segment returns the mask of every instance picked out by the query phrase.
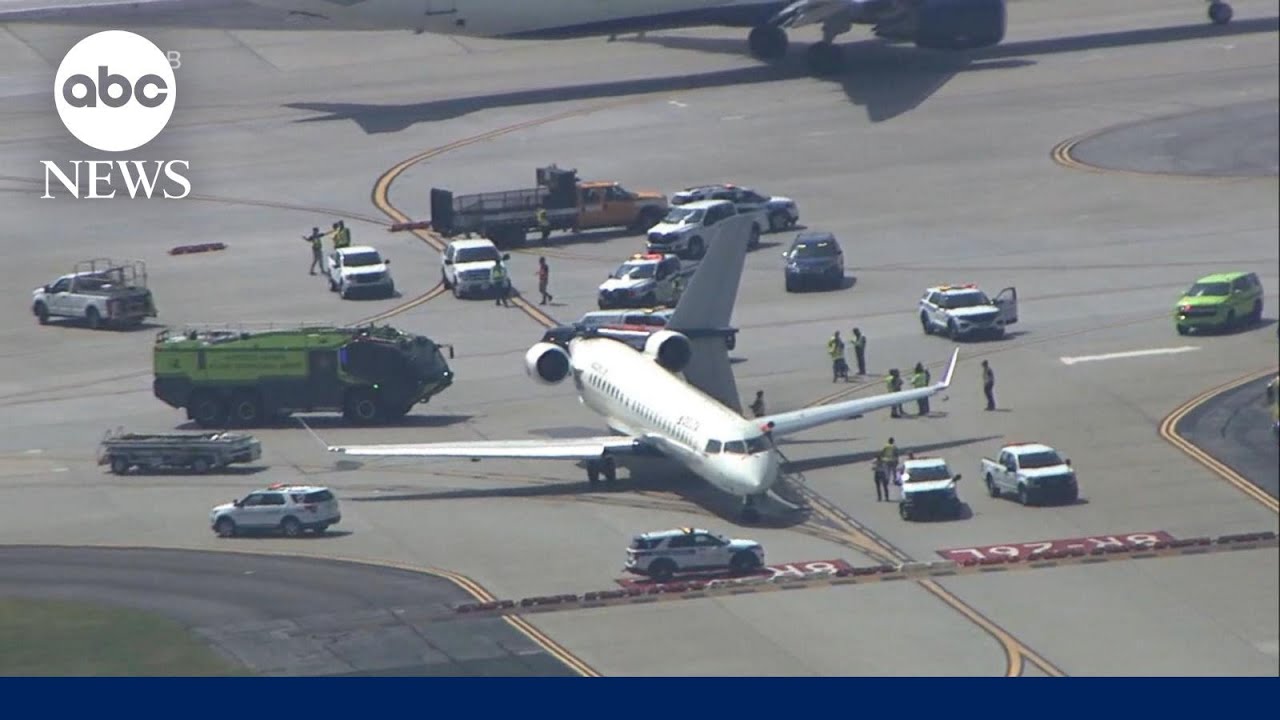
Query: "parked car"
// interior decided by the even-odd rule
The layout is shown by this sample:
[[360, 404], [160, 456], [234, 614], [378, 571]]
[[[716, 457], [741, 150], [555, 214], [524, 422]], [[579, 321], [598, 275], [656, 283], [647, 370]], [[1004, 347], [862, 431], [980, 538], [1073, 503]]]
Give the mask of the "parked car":
[[274, 484], [232, 502], [214, 507], [209, 513], [210, 528], [221, 537], [229, 537], [249, 533], [279, 533], [289, 537], [296, 537], [306, 530], [322, 535], [331, 525], [339, 523], [341, 519], [340, 503], [329, 488], [316, 486], [296, 486], [284, 484]]

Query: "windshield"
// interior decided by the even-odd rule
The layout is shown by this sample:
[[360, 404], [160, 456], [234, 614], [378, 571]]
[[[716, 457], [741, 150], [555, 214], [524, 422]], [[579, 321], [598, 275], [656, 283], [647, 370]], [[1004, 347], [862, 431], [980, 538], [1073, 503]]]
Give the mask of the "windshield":
[[1229, 284], [1224, 282], [1213, 282], [1209, 283], [1196, 283], [1187, 291], [1186, 296], [1191, 297], [1216, 296], [1227, 296], [1229, 293]]
[[991, 304], [987, 296], [983, 293], [979, 291], [959, 293], [943, 296], [940, 303], [943, 308], [949, 309], [953, 309], [982, 306]]
[[489, 261], [497, 262], [500, 257], [495, 247], [475, 247], [473, 248], [462, 248], [457, 250], [454, 262], [458, 264]]
[[656, 263], [632, 263], [628, 262], [620, 266], [610, 277], [620, 279], [626, 278], [635, 279], [646, 279], [654, 277], [657, 265]]
[[376, 265], [381, 264], [381, 259], [377, 252], [361, 252], [343, 255], [343, 261], [346, 267], [356, 267]]
[[806, 243], [796, 245], [792, 253], [792, 258], [807, 258], [828, 257], [835, 256], [839, 250], [834, 242], [817, 242], [815, 243]]
[[1056, 466], [1063, 463], [1056, 452], [1034, 452], [1018, 455], [1019, 467], [1023, 469], [1032, 469]]
[[770, 445], [767, 439], [762, 435], [747, 440], [747, 445], [748, 453], [753, 454], [769, 451]]
[[664, 218], [663, 222], [677, 224], [683, 222], [694, 224], [701, 222], [705, 211], [698, 209], [687, 209], [679, 207], [673, 207]]
[[906, 482], [924, 482], [950, 479], [951, 476], [948, 468], [944, 465], [928, 465], [926, 466], [914, 467], [909, 470], [909, 475]]

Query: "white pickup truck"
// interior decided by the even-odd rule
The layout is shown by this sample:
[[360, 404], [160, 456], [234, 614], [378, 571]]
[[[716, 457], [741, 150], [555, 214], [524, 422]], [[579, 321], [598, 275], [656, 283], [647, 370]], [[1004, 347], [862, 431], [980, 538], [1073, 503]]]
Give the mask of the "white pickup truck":
[[139, 325], [145, 318], [157, 316], [157, 311], [151, 291], [147, 288], [145, 264], [140, 261], [114, 261], [102, 258], [78, 262], [73, 273], [61, 276], [53, 282], [33, 291], [32, 311], [42, 325], [48, 323], [51, 317], [63, 317], [81, 320], [94, 329], [110, 326], [126, 326]]
[[[738, 207], [728, 200], [702, 200], [672, 207], [662, 221], [650, 228], [648, 234], [647, 251], [653, 253], [672, 253], [686, 259], [699, 260], [705, 255], [707, 248], [724, 233], [748, 232], [748, 250], [758, 247], [761, 233], [768, 223], [762, 211], [739, 212]], [[741, 217], [740, 222], [728, 222], [729, 218]]]
[[1008, 445], [1002, 448], [996, 461], [985, 457], [981, 459], [981, 472], [990, 496], [996, 499], [1007, 493], [1015, 495], [1021, 504], [1025, 505], [1056, 500], [1065, 504], [1073, 504], [1078, 498], [1079, 494], [1076, 476], [1069, 459], [1063, 459], [1054, 448], [1040, 443], [1021, 443]]
[[346, 299], [358, 293], [390, 297], [395, 295], [394, 282], [389, 268], [390, 260], [382, 257], [375, 248], [368, 246], [353, 246], [335, 250], [329, 257], [327, 265], [330, 290], [339, 293], [341, 298]]

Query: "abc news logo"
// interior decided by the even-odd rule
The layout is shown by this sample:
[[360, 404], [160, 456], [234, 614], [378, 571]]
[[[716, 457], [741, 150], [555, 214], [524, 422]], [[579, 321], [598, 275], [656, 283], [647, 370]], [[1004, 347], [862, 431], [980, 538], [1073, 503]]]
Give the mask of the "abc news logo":
[[[129, 152], [153, 140], [166, 126], [172, 114], [177, 96], [174, 70], [182, 65], [177, 52], [164, 53], [147, 39], [133, 33], [113, 30], [96, 33], [81, 40], [64, 56], [55, 78], [54, 99], [60, 118], [69, 131], [84, 144], [102, 152]], [[52, 199], [59, 184], [73, 198], [104, 199], [116, 197], [121, 184], [131, 198], [160, 196], [167, 199], [182, 199], [191, 193], [191, 183], [178, 169], [190, 170], [186, 160], [76, 160], [60, 165], [57, 161], [41, 160], [45, 173], [45, 191], [41, 199]]]

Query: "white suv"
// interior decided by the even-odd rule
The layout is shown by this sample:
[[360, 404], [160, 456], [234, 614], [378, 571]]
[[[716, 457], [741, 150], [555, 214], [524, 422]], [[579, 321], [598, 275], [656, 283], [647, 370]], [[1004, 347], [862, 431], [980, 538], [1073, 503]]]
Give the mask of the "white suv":
[[329, 488], [313, 486], [295, 486], [284, 484], [273, 484], [267, 488], [253, 492], [241, 499], [214, 507], [209, 514], [210, 526], [220, 537], [232, 537], [238, 534], [257, 532], [279, 532], [288, 537], [297, 537], [306, 529], [322, 535], [330, 526], [341, 522], [340, 504]]
[[[724, 221], [739, 214], [735, 204], [727, 200], [703, 200], [672, 207], [662, 221], [648, 230], [647, 252], [660, 253], [674, 253], [688, 259], [701, 259], [710, 245], [717, 239], [726, 226], [735, 227]], [[767, 220], [763, 219], [763, 213], [758, 212], [753, 214], [744, 214], [750, 222], [748, 248], [758, 247], [760, 236]]]
[[491, 282], [491, 273], [494, 266], [509, 259], [509, 255], [503, 255], [489, 239], [463, 239], [450, 242], [442, 257], [441, 279], [446, 289], [451, 289], [455, 297], [460, 298], [470, 295], [490, 295], [496, 291]]
[[352, 246], [335, 250], [329, 257], [328, 266], [330, 291], [338, 292], [343, 300], [357, 293], [379, 294], [388, 297], [394, 296], [395, 290], [394, 282], [389, 269], [390, 260], [382, 257], [375, 248], [368, 246]]
[[974, 284], [936, 286], [926, 289], [919, 302], [919, 317], [923, 332], [927, 335], [939, 332], [952, 339], [978, 335], [989, 335], [998, 338], [1004, 337], [1008, 326], [1018, 321], [1016, 289], [1011, 287], [1003, 289], [993, 300]]
[[726, 536], [695, 528], [681, 528], [643, 534], [635, 537], [627, 551], [626, 572], [647, 576], [659, 582], [670, 580], [675, 573], [693, 571], [719, 571], [728, 570], [739, 574], [752, 572], [764, 566], [765, 551], [758, 542], [744, 539], [731, 539]]
[[779, 232], [795, 226], [799, 221], [799, 211], [796, 202], [789, 197], [775, 196], [765, 197], [753, 189], [730, 184], [714, 184], [686, 188], [672, 195], [670, 203], [675, 206], [708, 199], [720, 199], [732, 201], [741, 213], [754, 212], [764, 213], [769, 232]]

